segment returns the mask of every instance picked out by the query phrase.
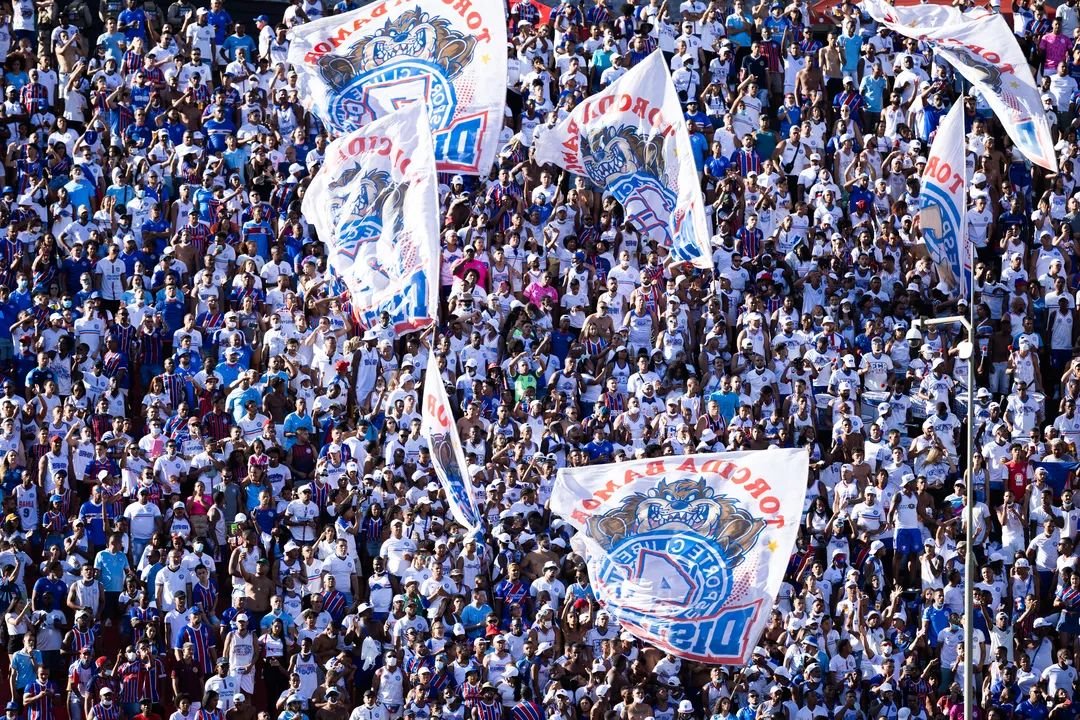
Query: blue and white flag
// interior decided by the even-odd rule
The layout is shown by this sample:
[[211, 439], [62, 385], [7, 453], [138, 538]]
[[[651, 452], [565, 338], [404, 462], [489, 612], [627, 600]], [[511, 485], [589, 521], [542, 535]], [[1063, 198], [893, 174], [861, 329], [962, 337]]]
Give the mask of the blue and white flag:
[[964, 104], [959, 100], [938, 127], [928, 155], [919, 198], [919, 225], [926, 248], [937, 267], [940, 279], [963, 299], [970, 295], [972, 269], [968, 236], [966, 229], [966, 171], [964, 113]]
[[930, 45], [938, 58], [944, 59], [981, 93], [1018, 149], [1032, 162], [1056, 173], [1058, 169], [1053, 137], [1041, 98], [1041, 92], [1033, 77], [1029, 63], [1011, 30], [1002, 15], [976, 8], [963, 12], [958, 7], [924, 3], [896, 7], [883, 0], [860, 0], [860, 8], [894, 32]]
[[474, 532], [481, 527], [483, 517], [472, 480], [467, 474], [467, 465], [463, 449], [439, 370], [436, 353], [431, 349], [425, 375], [421, 434], [428, 444], [432, 463], [446, 496], [452, 516], [456, 522]]
[[288, 62], [297, 70], [302, 102], [335, 134], [351, 132], [418, 100], [427, 102], [438, 171], [487, 176], [494, 161], [504, 120], [507, 67], [507, 42], [504, 0], [472, 0], [453, 3], [431, 0], [408, 2], [374, 2], [356, 10], [301, 25], [289, 31]]
[[551, 509], [579, 531], [570, 541], [577, 552], [584, 554], [596, 598], [619, 623], [638, 638], [685, 659], [714, 664], [746, 663], [766, 624], [790, 560], [802, 515], [809, 464], [805, 450], [771, 450], [763, 452], [723, 453], [654, 459], [561, 470], [554, 485]]
[[302, 209], [327, 247], [328, 265], [348, 289], [355, 319], [362, 327], [373, 327], [381, 311], [387, 311], [398, 334], [430, 325], [437, 316], [439, 259], [437, 178], [425, 105], [416, 103], [336, 139], [326, 149], [324, 162], [305, 193]]
[[574, 174], [586, 176], [599, 187], [604, 188], [622, 205], [627, 219], [634, 222], [640, 231], [668, 248], [674, 260], [703, 268], [712, 268], [710, 239], [697, 169], [684, 115], [663, 54], [658, 49], [602, 92], [584, 99], [567, 117], [540, 137], [536, 146], [536, 162], [556, 164]]

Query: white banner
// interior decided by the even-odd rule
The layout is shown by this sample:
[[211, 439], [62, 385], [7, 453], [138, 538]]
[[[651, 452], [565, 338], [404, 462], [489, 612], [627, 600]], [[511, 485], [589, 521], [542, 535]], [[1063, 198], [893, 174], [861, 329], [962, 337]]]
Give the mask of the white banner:
[[334, 140], [327, 148], [324, 163], [311, 182], [301, 208], [327, 247], [328, 264], [348, 287], [355, 318], [365, 327], [372, 327], [381, 311], [387, 311], [398, 334], [429, 325], [437, 316], [438, 290], [437, 281], [440, 261], [437, 181], [425, 105], [415, 102], [394, 113]]
[[809, 465], [806, 450], [794, 449], [672, 457], [560, 470], [553, 491], [550, 507], [580, 532], [571, 539], [576, 551], [584, 553], [596, 598], [625, 628], [643, 640], [688, 660], [710, 663], [746, 664], [765, 626], [789, 564], [802, 515]]
[[927, 251], [936, 264], [940, 278], [961, 297], [970, 297], [972, 267], [968, 235], [966, 231], [966, 169], [964, 107], [961, 101], [956, 103], [938, 127], [927, 158], [927, 163], [922, 179], [922, 188], [919, 198], [919, 224]]
[[954, 7], [923, 5], [895, 7], [881, 0], [861, 0], [861, 5], [876, 20], [901, 35], [927, 42], [982, 94], [1019, 150], [1034, 163], [1054, 172], [1058, 171], [1050, 127], [1045, 115], [1040, 91], [1035, 83], [1026, 59], [1006, 21], [1000, 15], [978, 11], [962, 13]]
[[704, 203], [683, 111], [661, 51], [656, 51], [601, 93], [586, 98], [553, 129], [543, 134], [537, 144], [536, 161], [556, 164], [570, 172], [588, 177], [596, 185], [612, 195], [623, 207], [627, 218], [635, 221], [641, 231], [666, 246], [676, 260], [704, 268], [712, 267], [710, 239], [704, 212]]
[[473, 488], [472, 478], [468, 477], [465, 456], [445, 389], [439, 372], [436, 353], [431, 348], [425, 376], [421, 433], [426, 441], [431, 452], [432, 465], [445, 492], [451, 513], [455, 521], [473, 533], [481, 527], [483, 516]]
[[407, 3], [376, 2], [349, 12], [298, 26], [289, 32], [288, 62], [298, 71], [302, 99], [335, 134], [346, 134], [423, 97], [427, 102], [438, 171], [487, 175], [494, 161], [504, 117], [507, 67], [507, 44], [505, 10], [503, 0], [466, 0], [454, 3], [421, 0]]

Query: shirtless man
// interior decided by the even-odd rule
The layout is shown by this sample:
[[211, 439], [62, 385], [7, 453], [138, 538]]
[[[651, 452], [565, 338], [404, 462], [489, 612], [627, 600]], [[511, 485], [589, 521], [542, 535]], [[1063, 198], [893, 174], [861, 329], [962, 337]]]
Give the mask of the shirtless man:
[[649, 717], [653, 716], [653, 708], [646, 700], [647, 693], [645, 686], [639, 685], [632, 688], [632, 699], [625, 709], [627, 720], [644, 720]]
[[[825, 83], [817, 57], [809, 57], [806, 66], [796, 73], [795, 86], [795, 94], [799, 103], [811, 101], [816, 93], [823, 95], [825, 91]], [[825, 51], [822, 49], [819, 53]]]
[[826, 91], [829, 98], [839, 94], [842, 90], [843, 70], [843, 59], [838, 34], [832, 33], [829, 37], [828, 44], [818, 51], [818, 62], [824, 74], [826, 83]]
[[481, 405], [479, 401], [474, 400], [467, 406], [464, 417], [457, 421], [457, 429], [460, 437], [468, 437], [470, 432], [473, 427], [478, 427], [482, 434], [485, 430], [484, 424], [480, 417]]
[[613, 318], [607, 314], [608, 308], [608, 302], [602, 296], [598, 301], [596, 311], [588, 316], [583, 324], [582, 335], [586, 335], [586, 330], [591, 326], [595, 326], [597, 334], [609, 342], [615, 330]]
[[247, 611], [257, 617], [261, 617], [269, 611], [269, 597], [276, 593], [275, 586], [269, 575], [269, 561], [265, 558], [260, 558], [256, 565], [256, 571], [254, 575], [244, 571], [245, 584], [244, 588], [245, 604]]
[[521, 563], [522, 575], [530, 581], [542, 576], [544, 565], [549, 562], [560, 563], [560, 557], [551, 549], [550, 538], [544, 533], [537, 538], [537, 545], [530, 552], [526, 554]]

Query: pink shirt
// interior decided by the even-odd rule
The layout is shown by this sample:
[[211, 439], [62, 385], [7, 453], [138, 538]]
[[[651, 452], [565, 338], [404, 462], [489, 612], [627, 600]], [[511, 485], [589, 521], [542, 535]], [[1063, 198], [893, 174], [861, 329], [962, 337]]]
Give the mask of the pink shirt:
[[538, 282], [533, 282], [525, 289], [524, 294], [529, 301], [538, 306], [541, 304], [543, 297], [547, 296], [551, 297], [552, 301], [558, 303], [558, 294], [556, 290], [553, 286], [544, 287]]
[[1064, 34], [1047, 34], [1042, 39], [1039, 44], [1040, 49], [1044, 51], [1045, 55], [1044, 66], [1044, 71], [1055, 71], [1059, 63], [1067, 61], [1068, 56], [1071, 45], [1071, 41]]

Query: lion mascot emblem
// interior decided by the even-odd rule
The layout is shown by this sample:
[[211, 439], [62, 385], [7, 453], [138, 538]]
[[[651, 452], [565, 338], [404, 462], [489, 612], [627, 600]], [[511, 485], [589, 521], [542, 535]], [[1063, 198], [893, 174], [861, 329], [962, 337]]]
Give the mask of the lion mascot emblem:
[[664, 137], [658, 134], [652, 138], [645, 139], [631, 126], [616, 127], [610, 126], [596, 129], [580, 137], [580, 152], [587, 173], [593, 181], [603, 186], [609, 185], [618, 177], [629, 174], [642, 173], [658, 178], [664, 177], [665, 171], [663, 153]]
[[330, 210], [333, 223], [338, 229], [338, 251], [355, 258], [360, 246], [377, 239], [385, 232], [398, 235], [404, 227], [403, 205], [408, 186], [407, 182], [398, 183], [392, 182], [389, 172], [381, 170], [369, 172], [360, 177], [355, 170], [345, 172], [339, 181], [331, 185], [331, 191], [351, 183], [356, 185], [355, 189], [341, 200], [332, 203]]
[[320, 74], [330, 87], [339, 92], [350, 84], [358, 75], [392, 63], [398, 59], [417, 60], [439, 66], [450, 81], [460, 75], [472, 56], [478, 40], [451, 28], [449, 21], [416, 8], [386, 22], [384, 26], [373, 34], [363, 38], [342, 55], [325, 55], [318, 60]]
[[636, 493], [625, 498], [621, 506], [602, 515], [591, 517], [588, 522], [588, 535], [597, 541], [604, 550], [610, 551], [625, 540], [642, 534], [659, 531], [699, 536], [706, 539], [721, 551], [730, 568], [740, 564], [767, 524], [763, 519], [753, 517], [734, 500], [724, 495], [717, 495], [706, 483], [704, 479], [695, 480], [662, 481], [646, 493]]

